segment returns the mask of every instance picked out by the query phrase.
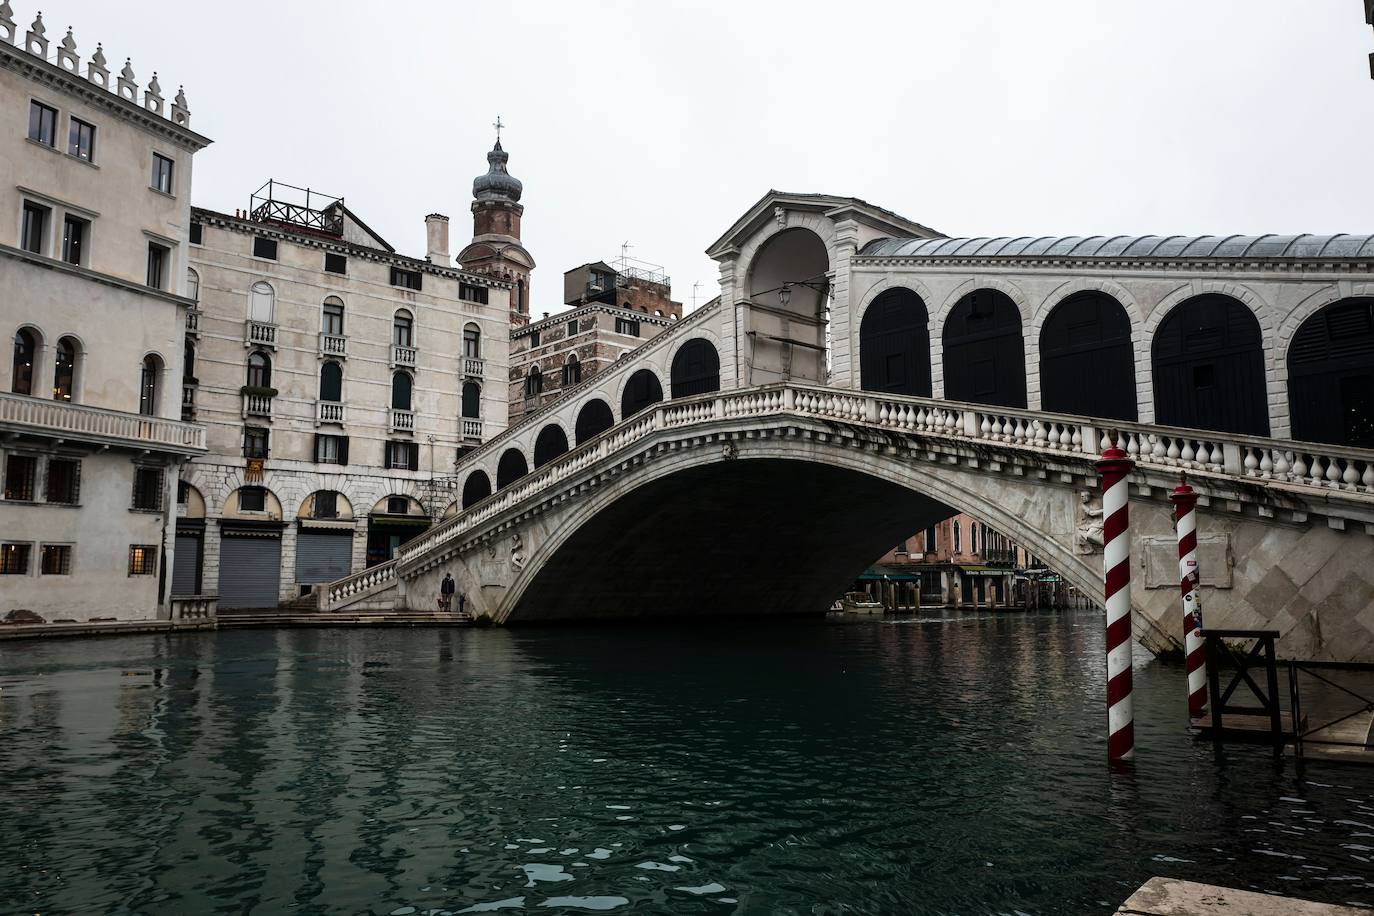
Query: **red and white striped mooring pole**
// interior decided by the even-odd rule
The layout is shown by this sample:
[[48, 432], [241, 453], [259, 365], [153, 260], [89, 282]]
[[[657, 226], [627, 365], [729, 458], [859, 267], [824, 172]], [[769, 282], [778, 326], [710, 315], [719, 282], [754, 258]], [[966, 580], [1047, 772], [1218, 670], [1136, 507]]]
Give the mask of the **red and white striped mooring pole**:
[[1130, 536], [1127, 476], [1135, 465], [1125, 452], [1113, 443], [1105, 451], [1096, 466], [1099, 472], [1103, 503], [1103, 525], [1108, 713], [1108, 761], [1127, 761], [1134, 756], [1134, 741], [1132, 694], [1132, 622], [1130, 586]]
[[1178, 545], [1179, 569], [1184, 617], [1184, 649], [1188, 688], [1188, 707], [1190, 719], [1200, 718], [1203, 714], [1206, 702], [1206, 678], [1200, 597], [1200, 572], [1197, 559], [1197, 517], [1195, 509], [1198, 497], [1184, 477], [1170, 497], [1175, 506], [1175, 521]]

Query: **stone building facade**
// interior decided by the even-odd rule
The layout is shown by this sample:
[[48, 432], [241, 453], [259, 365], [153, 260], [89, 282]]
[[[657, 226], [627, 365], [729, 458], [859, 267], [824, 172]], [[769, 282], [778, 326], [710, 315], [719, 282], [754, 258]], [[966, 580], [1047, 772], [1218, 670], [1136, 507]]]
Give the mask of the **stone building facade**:
[[311, 197], [274, 181], [252, 198], [249, 210], [233, 214], [194, 209], [189, 280], [199, 303], [186, 339], [185, 416], [207, 426], [209, 452], [185, 469], [177, 541], [183, 550], [173, 581], [178, 594], [218, 594], [221, 608], [272, 606], [389, 557], [394, 548], [455, 507], [447, 480], [457, 456], [505, 427], [510, 283], [449, 266], [445, 217], [432, 213], [427, 219], [429, 250], [426, 260], [400, 255], [338, 199]]
[[130, 62], [112, 77], [100, 46], [84, 61], [70, 29], [60, 43], [49, 40], [40, 14], [25, 31], [16, 27], [8, 2], [0, 5], [0, 149], [0, 283], [0, 318], [11, 345], [0, 402], [0, 618], [22, 608], [49, 620], [104, 618], [144, 619], [171, 614], [165, 571], [175, 558], [171, 523], [178, 466], [204, 450], [203, 430], [179, 420], [182, 339], [189, 307], [185, 285], [193, 155], [211, 141], [190, 129], [190, 112], [183, 91], [168, 102], [155, 75], [141, 91]]
[[[1035, 559], [1028, 551], [988, 525], [965, 513], [959, 513], [905, 539], [882, 556], [857, 584], [866, 591], [904, 607], [922, 605], [961, 606], [1006, 606], [1015, 600], [1015, 574], [1036, 564]], [[889, 583], [893, 590], [887, 594], [881, 594], [882, 583]]]

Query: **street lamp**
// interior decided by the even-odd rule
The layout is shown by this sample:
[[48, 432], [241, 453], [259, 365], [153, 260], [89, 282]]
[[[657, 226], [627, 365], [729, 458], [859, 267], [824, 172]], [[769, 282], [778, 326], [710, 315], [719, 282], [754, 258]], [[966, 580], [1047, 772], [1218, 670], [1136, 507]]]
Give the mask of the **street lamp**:
[[[791, 296], [791, 283], [784, 283], [778, 292], [778, 299], [782, 308], [786, 309], [789, 304]], [[1374, 0], [1369, 1], [1374, 3]]]

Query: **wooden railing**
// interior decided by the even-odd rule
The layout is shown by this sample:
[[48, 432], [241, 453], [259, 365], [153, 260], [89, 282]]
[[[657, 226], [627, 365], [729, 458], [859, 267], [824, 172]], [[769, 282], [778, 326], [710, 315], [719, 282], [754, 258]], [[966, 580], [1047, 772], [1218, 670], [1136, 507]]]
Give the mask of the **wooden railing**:
[[58, 401], [0, 393], [0, 425], [65, 438], [106, 443], [116, 443], [142, 447], [155, 447], [178, 452], [203, 452], [206, 448], [204, 427], [176, 420], [133, 414]]

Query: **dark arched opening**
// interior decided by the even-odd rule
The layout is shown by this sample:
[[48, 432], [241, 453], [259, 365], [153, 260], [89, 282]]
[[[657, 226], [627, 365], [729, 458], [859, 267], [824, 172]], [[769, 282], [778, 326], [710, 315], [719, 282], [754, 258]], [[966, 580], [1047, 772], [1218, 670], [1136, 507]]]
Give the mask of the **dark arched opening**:
[[779, 231], [761, 246], [749, 265], [747, 280], [746, 330], [754, 341], [746, 356], [748, 383], [756, 385], [787, 379], [822, 382], [826, 379], [826, 327], [829, 320], [829, 254], [825, 243], [814, 231], [800, 226]]
[[491, 495], [492, 491], [490, 479], [484, 471], [476, 470], [469, 475], [465, 481], [462, 493], [462, 508], [466, 509]]
[[404, 372], [395, 372], [392, 377], [392, 400], [391, 405], [393, 409], [408, 411], [412, 410], [412, 380], [409, 374]]
[[929, 397], [932, 393], [930, 365], [928, 315], [925, 304], [918, 295], [909, 289], [898, 287], [884, 292], [874, 299], [865, 312], [860, 326], [860, 357], [861, 389], [903, 395]]
[[675, 354], [671, 368], [670, 382], [672, 398], [679, 398], [718, 391], [720, 387], [719, 362], [717, 351], [710, 341], [698, 338], [684, 343]]
[[477, 420], [480, 416], [480, 386], [472, 382], [468, 382], [463, 384], [461, 399], [461, 409], [462, 417]]
[[1261, 330], [1257, 319], [1243, 303], [1222, 294], [1207, 294], [1188, 300], [1173, 309], [1158, 327], [1152, 346], [1152, 363], [1157, 423], [1225, 432], [1268, 436], [1269, 428]]
[[628, 381], [622, 395], [622, 405], [621, 420], [627, 419], [651, 405], [663, 400], [663, 392], [658, 378], [651, 370], [641, 369], [634, 373]]
[[605, 401], [598, 399], [594, 399], [585, 404], [578, 413], [575, 426], [575, 437], [577, 444], [581, 444], [609, 429], [614, 425], [614, 417], [611, 409]]
[[339, 363], [332, 361], [327, 361], [321, 365], [320, 376], [319, 400], [329, 402], [342, 402], [342, 369]]
[[1112, 297], [1100, 292], [1087, 291], [1070, 296], [1054, 307], [1043, 326], [1040, 339], [1042, 404], [1044, 410], [1135, 422], [1138, 417], [1130, 320], [1124, 308]]
[[542, 429], [536, 438], [534, 454], [534, 467], [539, 468], [568, 451], [569, 447], [566, 435], [560, 426], [556, 424], [549, 424]]
[[1374, 447], [1374, 297], [1348, 299], [1327, 305], [1303, 323], [1294, 337], [1288, 353], [1289, 393], [1293, 438], [1301, 440], [1367, 448]]
[[1024, 351], [1019, 310], [1009, 296], [997, 290], [979, 289], [966, 295], [956, 305], [946, 320], [943, 332], [943, 355], [945, 398], [1004, 407], [1023, 408], [1027, 406]]
[[498, 464], [497, 473], [497, 489], [503, 489], [529, 473], [528, 464], [522, 452], [515, 448], [511, 448], [502, 454]]

